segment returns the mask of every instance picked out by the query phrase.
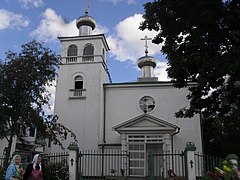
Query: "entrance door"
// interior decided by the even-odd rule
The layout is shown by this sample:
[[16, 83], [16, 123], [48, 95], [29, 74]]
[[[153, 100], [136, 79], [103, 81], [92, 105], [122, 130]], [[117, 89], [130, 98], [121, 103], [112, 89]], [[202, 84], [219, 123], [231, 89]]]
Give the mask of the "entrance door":
[[133, 176], [144, 176], [145, 174], [145, 144], [138, 144], [134, 143], [136, 144], [129, 144], [130, 160], [130, 175]]
[[148, 162], [150, 153], [155, 154], [155, 155], [158, 154], [162, 154], [163, 152], [163, 146], [162, 142], [161, 144], [157, 143], [159, 144], [146, 144], [146, 153], [147, 151], [146, 156], [147, 154], [146, 159], [146, 164], [147, 162], [146, 171], [148, 176], [149, 172], [148, 174], [149, 167], [149, 163], [153, 163], [154, 164], [154, 168], [153, 171], [154, 175], [158, 175], [162, 174], [163, 169], [162, 165], [163, 167], [163, 157], [161, 156], [157, 156], [157, 158], [153, 158], [153, 162]]

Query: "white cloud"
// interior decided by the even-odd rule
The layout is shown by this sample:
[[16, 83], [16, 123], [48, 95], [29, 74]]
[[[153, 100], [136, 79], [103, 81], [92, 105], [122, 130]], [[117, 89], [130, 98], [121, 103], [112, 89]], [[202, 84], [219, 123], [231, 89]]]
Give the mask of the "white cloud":
[[54, 85], [50, 86], [47, 86], [46, 88], [47, 90], [50, 94], [50, 98], [48, 104], [49, 102], [50, 108], [48, 105], [44, 105], [43, 107], [43, 111], [48, 115], [52, 115], [53, 114], [55, 99], [56, 85], [56, 81], [53, 81], [52, 84]]
[[30, 8], [36, 8], [40, 7], [44, 4], [42, 0], [18, 0], [19, 2], [22, 6], [23, 7], [27, 9]]
[[168, 76], [166, 69], [168, 68], [168, 66], [166, 62], [158, 62], [156, 68], [154, 69], [154, 73], [155, 77], [158, 77], [158, 80], [161, 81], [169, 81], [170, 79]]
[[[130, 60], [135, 66], [136, 64], [135, 69], [140, 69], [137, 67], [137, 60], [141, 57], [145, 55], [145, 41], [141, 41], [140, 39], [142, 39], [146, 36], [153, 38], [157, 35], [157, 32], [153, 31], [149, 31], [147, 30], [143, 31], [139, 30], [139, 26], [142, 21], [143, 21], [142, 14], [136, 14], [134, 15], [129, 17], [122, 21], [116, 25], [116, 35], [111, 35], [107, 37], [107, 40], [111, 50], [110, 55], [117, 60], [121, 61], [121, 62]], [[157, 57], [161, 56], [160, 49], [161, 51], [162, 45], [158, 45], [154, 44], [150, 41], [148, 41], [148, 51], [149, 51], [148, 55], [155, 57], [158, 61], [157, 66], [154, 70], [154, 75], [159, 78], [157, 79], [160, 81], [169, 81], [166, 70], [167, 68], [167, 64], [165, 60], [160, 62], [157, 58]]]
[[108, 32], [109, 30], [105, 27], [101, 25], [97, 24], [95, 29], [93, 30], [93, 34], [104, 34]]
[[29, 24], [29, 20], [25, 17], [20, 14], [16, 14], [12, 12], [2, 9], [0, 9], [0, 30], [6, 29], [8, 28], [21, 30], [23, 28], [28, 26]]
[[[139, 26], [143, 19], [141, 14], [136, 14], [132, 16], [127, 18], [119, 23], [116, 27], [116, 35], [110, 35], [107, 39], [108, 42], [111, 50], [110, 52], [113, 57], [120, 61], [124, 61], [129, 60], [135, 63], [139, 57], [143, 56], [145, 51], [145, 42], [140, 40], [146, 36], [152, 38], [156, 36], [157, 32], [153, 31], [147, 31], [149, 30], [142, 31], [138, 29]], [[148, 45], [149, 55], [156, 55], [154, 54], [160, 53], [161, 45], [156, 45], [148, 41]]]
[[115, 5], [118, 3], [123, 2], [127, 2], [129, 4], [134, 4], [135, 2], [135, 0], [126, 0], [128, 1], [124, 0], [100, 0], [103, 2], [110, 2], [114, 4]]
[[75, 21], [72, 21], [68, 23], [65, 22], [62, 16], [58, 15], [57, 15], [55, 11], [49, 8], [45, 10], [45, 11], [42, 15], [43, 19], [41, 20], [40, 24], [37, 28], [37, 29], [32, 32], [31, 35], [35, 37], [36, 39], [47, 42], [56, 40], [58, 36], [72, 36], [77, 34], [77, 29], [75, 25]]
[[[51, 41], [55, 41], [59, 36], [64, 37], [73, 36], [77, 36], [78, 34], [78, 30], [75, 23], [76, 23], [76, 20], [75, 19], [70, 22], [65, 22], [64, 18], [62, 16], [58, 15], [57, 15], [55, 11], [49, 8], [45, 10], [45, 11], [42, 15], [43, 18], [40, 23], [36, 30], [35, 30], [30, 34], [33, 36], [37, 39], [41, 41], [47, 42]], [[106, 28], [100, 25], [97, 25], [96, 30], [95, 28], [94, 33], [104, 33], [108, 30]]]

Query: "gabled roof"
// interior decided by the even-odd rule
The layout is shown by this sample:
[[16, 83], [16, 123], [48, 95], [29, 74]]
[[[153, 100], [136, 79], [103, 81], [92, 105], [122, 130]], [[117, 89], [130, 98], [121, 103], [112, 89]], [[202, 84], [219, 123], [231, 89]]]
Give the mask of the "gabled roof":
[[148, 114], [144, 114], [133, 118], [113, 127], [113, 129], [120, 133], [124, 132], [135, 133], [141, 132], [152, 133], [174, 133], [179, 127], [175, 125], [158, 118], [150, 115]]

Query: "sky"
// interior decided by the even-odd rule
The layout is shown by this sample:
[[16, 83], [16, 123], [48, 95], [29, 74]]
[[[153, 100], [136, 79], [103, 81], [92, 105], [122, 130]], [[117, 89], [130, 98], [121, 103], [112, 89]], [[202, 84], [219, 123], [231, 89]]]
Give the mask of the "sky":
[[[4, 60], [6, 51], [10, 50], [15, 52], [19, 52], [20, 46], [35, 39], [44, 43], [45, 46], [51, 49], [58, 54], [60, 54], [60, 43], [57, 37], [78, 36], [78, 30], [75, 23], [77, 18], [85, 14], [86, 0], [0, 0], [0, 59]], [[139, 39], [146, 37], [154, 38], [157, 32], [148, 30], [142, 31], [137, 28], [143, 20], [144, 9], [143, 4], [152, 0], [88, 0], [89, 14], [96, 20], [97, 26], [92, 34], [105, 34], [110, 50], [107, 54], [107, 64], [110, 71], [111, 78], [114, 83], [125, 82], [135, 82], [141, 76], [141, 72], [137, 65], [137, 59], [145, 55], [145, 42]], [[157, 59], [157, 66], [154, 70], [155, 77], [156, 75], [159, 81], [164, 81], [168, 80], [166, 71], [167, 65], [165, 58], [160, 52], [161, 45], [156, 45], [148, 42], [149, 55]], [[54, 89], [50, 90], [54, 93]]]

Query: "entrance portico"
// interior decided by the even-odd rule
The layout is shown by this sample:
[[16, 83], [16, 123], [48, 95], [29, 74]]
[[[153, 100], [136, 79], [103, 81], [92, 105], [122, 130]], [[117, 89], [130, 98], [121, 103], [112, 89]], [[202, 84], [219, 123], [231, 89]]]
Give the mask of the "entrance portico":
[[[120, 134], [121, 138], [121, 150], [130, 152], [130, 161], [131, 165], [130, 170], [130, 176], [146, 176], [148, 167], [148, 156], [150, 152], [155, 154], [170, 153], [172, 148], [171, 135], [175, 133], [178, 128], [177, 126], [155, 117], [147, 114], [144, 114], [124, 122], [112, 128]], [[161, 170], [161, 167], [157, 169]]]

